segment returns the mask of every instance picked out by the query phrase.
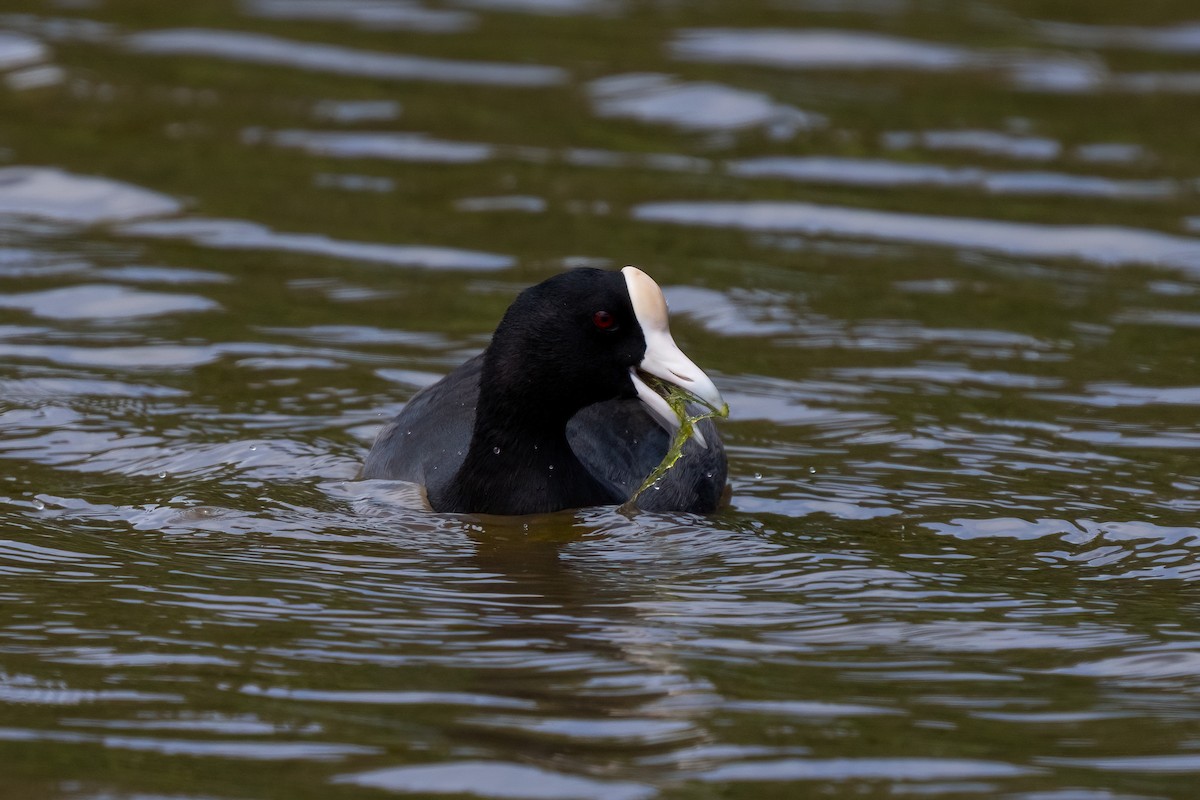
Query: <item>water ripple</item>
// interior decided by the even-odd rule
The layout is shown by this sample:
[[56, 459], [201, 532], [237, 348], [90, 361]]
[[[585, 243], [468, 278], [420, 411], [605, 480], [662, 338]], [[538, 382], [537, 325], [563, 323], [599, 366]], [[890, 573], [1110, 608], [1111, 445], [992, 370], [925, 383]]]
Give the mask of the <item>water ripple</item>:
[[658, 792], [650, 786], [631, 782], [599, 780], [569, 775], [538, 767], [490, 761], [450, 761], [436, 764], [390, 768], [338, 776], [333, 782], [404, 793], [445, 794], [466, 794], [488, 798], [509, 798], [516, 800], [641, 800], [655, 796]]
[[634, 73], [609, 76], [589, 83], [588, 90], [597, 113], [603, 117], [625, 117], [648, 123], [667, 124], [688, 130], [720, 131], [767, 127], [774, 138], [787, 138], [797, 131], [823, 127], [827, 121], [824, 116], [776, 103], [764, 94], [706, 82], [681, 82], [668, 75], [648, 73]]
[[0, 740], [23, 742], [38, 741], [77, 744], [96, 744], [107, 749], [126, 750], [172, 755], [258, 761], [293, 760], [324, 762], [342, 760], [349, 756], [375, 754], [381, 752], [379, 748], [354, 745], [301, 742], [265, 742], [194, 740], [88, 734], [63, 731], [39, 731], [16, 728], [0, 728]]
[[474, 15], [463, 11], [425, 8], [410, 2], [380, 0], [260, 0], [242, 0], [241, 5], [246, 14], [271, 19], [291, 19], [347, 22], [363, 28], [380, 29], [412, 30], [424, 33], [457, 33], [472, 29], [477, 24]]
[[102, 178], [79, 176], [54, 168], [7, 167], [0, 170], [0, 215], [9, 214], [35, 216], [63, 222], [89, 224], [105, 222], [123, 222], [141, 218], [173, 214], [182, 209], [179, 202], [167, 196], [127, 184]]
[[205, 247], [221, 249], [256, 250], [272, 250], [310, 254], [335, 258], [382, 263], [394, 266], [444, 269], [489, 270], [503, 269], [513, 265], [514, 259], [504, 255], [445, 247], [383, 244], [340, 240], [317, 234], [279, 233], [257, 223], [235, 220], [193, 218], [136, 223], [121, 227], [118, 232], [130, 236], [183, 239]]
[[1036, 774], [1040, 771], [1032, 768], [992, 761], [941, 758], [937, 759], [915, 758], [848, 758], [844, 759], [798, 759], [760, 760], [722, 766], [698, 775], [698, 779], [707, 782], [751, 781], [756, 782], [781, 781], [856, 780], [914, 780], [923, 781], [974, 778], [1010, 778]]
[[559, 67], [452, 60], [360, 50], [334, 45], [296, 41], [255, 33], [197, 28], [141, 31], [125, 37], [125, 46], [136, 52], [154, 55], [207, 56], [237, 61], [293, 67], [302, 70], [394, 80], [518, 87], [539, 87], [556, 85], [565, 82], [566, 72]]
[[1133, 228], [1110, 226], [1065, 226], [911, 214], [790, 202], [676, 202], [645, 203], [632, 209], [635, 220], [697, 226], [728, 227], [754, 231], [793, 232], [821, 236], [845, 236], [983, 250], [1037, 258], [1076, 258], [1107, 266], [1126, 264], [1153, 264], [1200, 273], [1200, 240]]

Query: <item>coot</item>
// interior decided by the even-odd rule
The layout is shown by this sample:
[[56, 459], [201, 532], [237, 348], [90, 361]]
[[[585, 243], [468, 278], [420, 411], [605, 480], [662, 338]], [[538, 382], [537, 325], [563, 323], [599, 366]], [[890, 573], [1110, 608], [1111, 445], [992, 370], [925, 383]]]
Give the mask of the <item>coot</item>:
[[[519, 515], [626, 502], [663, 457], [679, 421], [665, 401], [638, 375], [641, 371], [683, 388], [717, 408], [724, 404], [714, 384], [675, 344], [669, 331], [667, 308], [661, 289], [645, 272], [630, 266], [618, 271], [575, 268], [523, 291], [508, 309], [485, 351], [418, 393], [378, 436], [364, 464], [362, 478], [408, 481], [422, 486], [434, 511]], [[638, 497], [637, 505], [645, 510], [712, 512], [721, 501], [726, 479], [726, 455], [712, 420], [703, 420], [684, 449], [682, 458], [655, 486]]]

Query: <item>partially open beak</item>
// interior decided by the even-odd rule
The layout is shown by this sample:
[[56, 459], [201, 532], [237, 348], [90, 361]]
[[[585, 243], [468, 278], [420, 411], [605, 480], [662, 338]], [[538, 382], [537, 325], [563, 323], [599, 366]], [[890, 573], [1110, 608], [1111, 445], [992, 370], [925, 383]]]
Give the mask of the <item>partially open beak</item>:
[[[626, 281], [634, 312], [646, 340], [646, 350], [642, 362], [631, 370], [631, 377], [639, 398], [648, 411], [667, 431], [672, 433], [680, 427], [680, 421], [666, 400], [651, 388], [637, 373], [641, 371], [681, 388], [715, 410], [723, 408], [724, 402], [719, 392], [709, 377], [684, 354], [675, 343], [669, 329], [667, 305], [661, 289], [652, 278], [636, 267], [626, 266], [622, 271]], [[707, 447], [707, 443], [698, 429], [693, 433], [701, 447]]]

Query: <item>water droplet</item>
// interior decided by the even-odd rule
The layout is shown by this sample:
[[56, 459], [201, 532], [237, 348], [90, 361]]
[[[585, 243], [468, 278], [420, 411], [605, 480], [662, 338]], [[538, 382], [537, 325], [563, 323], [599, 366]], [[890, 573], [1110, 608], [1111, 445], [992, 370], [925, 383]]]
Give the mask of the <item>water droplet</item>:
[[157, 474], [159, 479], [163, 479], [167, 478], [167, 471], [163, 471]]
[[32, 503], [34, 509], [40, 511], [46, 509], [45, 503], [39, 499], [35, 498]]
[[249, 448], [250, 451], [255, 451], [257, 450], [257, 446], [255, 445], [250, 445]]
[[712, 471], [708, 471], [707, 473], [706, 471], [706, 478], [711, 478], [713, 477], [713, 473]]
[[816, 474], [817, 471], [815, 467], [809, 467], [807, 471], [811, 474]]
[[554, 470], [554, 465], [549, 465], [549, 470]]
[[763, 476], [762, 475], [761, 473], [757, 472], [755, 473], [754, 474], [754, 480], [761, 480]]
[[501, 452], [501, 448], [497, 446], [493, 448], [493, 453], [498, 456]]

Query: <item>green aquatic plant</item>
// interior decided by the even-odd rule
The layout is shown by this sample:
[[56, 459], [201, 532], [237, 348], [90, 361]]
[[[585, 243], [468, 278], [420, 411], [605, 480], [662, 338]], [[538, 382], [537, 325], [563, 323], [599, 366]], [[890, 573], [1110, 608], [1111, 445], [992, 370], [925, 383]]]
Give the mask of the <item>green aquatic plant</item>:
[[[622, 512], [635, 509], [637, 499], [648, 489], [660, 480], [679, 460], [686, 442], [695, 435], [695, 426], [702, 420], [713, 418], [728, 418], [729, 408], [727, 403], [718, 409], [695, 395], [679, 387], [651, 376], [642, 375], [653, 390], [663, 397], [678, 419], [680, 423], [661, 462], [650, 472], [641, 485], [621, 508]], [[688, 409], [688, 403], [693, 403], [707, 409], [700, 414], [691, 414]]]

